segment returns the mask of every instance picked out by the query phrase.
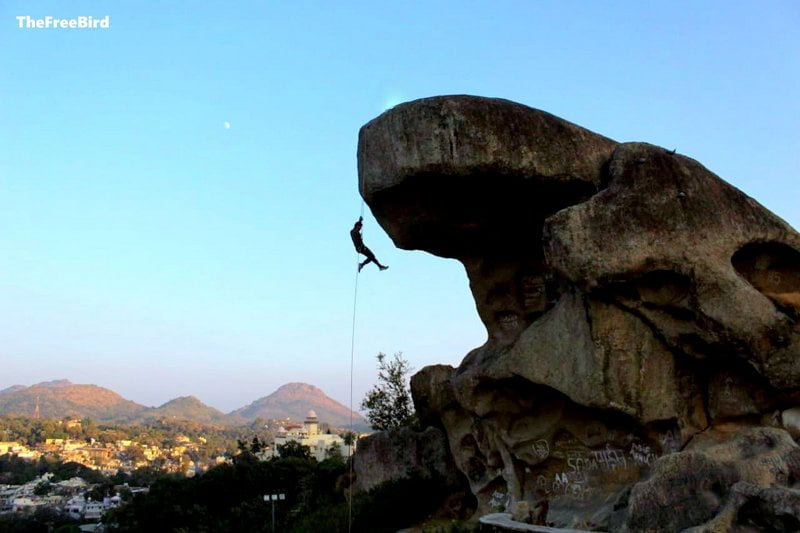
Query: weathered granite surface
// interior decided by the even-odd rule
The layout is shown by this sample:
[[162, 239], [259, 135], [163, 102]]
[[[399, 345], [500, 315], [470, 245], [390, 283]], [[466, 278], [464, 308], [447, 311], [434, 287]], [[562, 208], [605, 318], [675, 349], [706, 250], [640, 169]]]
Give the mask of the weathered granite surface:
[[354, 456], [355, 488], [363, 491], [372, 489], [384, 482], [408, 477], [415, 474], [424, 477], [436, 476], [454, 486], [461, 483], [460, 472], [456, 469], [451, 456], [448, 452], [444, 433], [440, 429], [429, 427], [420, 432], [405, 428], [389, 432], [378, 432], [359, 440], [358, 451]]
[[[754, 513], [782, 513], [775, 523], [795, 523], [794, 476], [775, 476], [774, 448], [756, 447], [746, 473], [732, 450], [752, 431], [773, 442], [786, 462], [797, 450], [791, 436], [800, 430], [800, 234], [759, 204], [690, 158], [644, 143], [619, 143], [548, 114], [507, 100], [448, 95], [398, 105], [362, 127], [359, 137], [359, 188], [374, 216], [398, 246], [458, 259], [466, 269], [479, 316], [487, 328], [487, 342], [469, 353], [458, 368], [439, 365], [425, 368], [412, 378], [412, 392], [421, 421], [444, 430], [448, 449], [479, 501], [479, 512], [491, 512], [498, 497], [549, 504], [548, 520], [560, 526], [641, 530], [656, 528], [678, 507], [682, 512], [678, 529], [733, 523]], [[702, 499], [686, 496], [700, 490]], [[712, 484], [697, 477], [703, 471]]]

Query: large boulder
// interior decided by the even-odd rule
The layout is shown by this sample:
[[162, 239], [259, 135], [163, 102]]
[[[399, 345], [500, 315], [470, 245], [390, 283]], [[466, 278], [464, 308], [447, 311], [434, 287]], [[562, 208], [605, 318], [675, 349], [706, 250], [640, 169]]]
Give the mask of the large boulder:
[[[376, 218], [398, 247], [459, 259], [466, 269], [478, 313], [487, 330], [487, 342], [469, 353], [458, 368], [426, 367], [412, 379], [412, 393], [422, 421], [443, 429], [456, 465], [465, 474], [483, 512], [490, 512], [498, 493], [533, 504], [549, 500], [550, 520], [560, 525], [605, 527], [638, 500], [630, 488], [648, 477], [657, 459], [680, 451], [694, 436], [725, 424], [737, 426], [779, 425], [783, 421], [797, 435], [800, 375], [800, 235], [779, 218], [690, 158], [645, 143], [619, 143], [536, 109], [504, 100], [465, 96], [427, 98], [397, 106], [365, 125], [359, 135], [359, 189]], [[725, 490], [739, 482], [739, 501], [767, 481], [746, 479], [714, 466]], [[680, 459], [674, 468], [690, 471], [703, 458]], [[773, 497], [760, 493], [761, 508], [768, 508]]]
[[442, 431], [431, 426], [420, 432], [407, 427], [391, 431], [378, 432], [359, 440], [357, 452], [354, 456], [355, 488], [362, 491], [367, 491], [389, 481], [401, 480], [414, 476], [425, 478], [435, 477], [452, 486], [459, 486], [463, 480], [460, 472], [455, 468]]

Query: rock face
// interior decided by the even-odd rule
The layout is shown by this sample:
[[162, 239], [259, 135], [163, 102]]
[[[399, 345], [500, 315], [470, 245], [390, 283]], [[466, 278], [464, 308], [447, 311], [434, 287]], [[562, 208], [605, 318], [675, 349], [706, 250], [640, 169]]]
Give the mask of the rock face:
[[[443, 429], [456, 465], [466, 475], [484, 513], [500, 493], [516, 501], [549, 501], [548, 520], [562, 526], [643, 529], [654, 527], [638, 520], [654, 506], [668, 509], [685, 496], [680, 490], [647, 489], [649, 483], [685, 484], [686, 491], [700, 480], [682, 474], [708, 468], [711, 489], [702, 484], [708, 495], [678, 528], [700, 526], [739, 500], [741, 509], [797, 508], [797, 501], [781, 505], [764, 487], [793, 485], [794, 477], [743, 474], [721, 459], [723, 444], [694, 436], [719, 433], [718, 428], [781, 425], [798, 435], [800, 395], [800, 235], [778, 217], [691, 159], [645, 143], [618, 143], [546, 113], [510, 101], [464, 96], [426, 98], [395, 107], [364, 126], [359, 135], [359, 189], [379, 222], [398, 246], [460, 260], [466, 269], [479, 315], [487, 330], [488, 342], [468, 354], [459, 367], [428, 366], [412, 378], [412, 394], [423, 422]], [[785, 454], [795, 453], [796, 445], [784, 430], [764, 429]], [[770, 473], [769, 451], [758, 449], [752, 468]]]
[[[800, 449], [785, 431], [772, 428], [743, 428], [731, 434], [721, 433], [727, 439], [719, 443], [700, 438], [689, 445], [685, 451], [665, 456], [655, 463], [650, 478], [633, 486], [626, 511], [620, 514], [619, 529], [680, 531], [692, 527], [702, 531], [726, 531], [754, 527], [758, 530], [783, 530], [769, 523], [791, 525], [786, 531], [797, 531], [800, 526], [799, 514], [800, 492], [793, 488], [800, 473]], [[789, 512], [777, 510], [788, 506]]]
[[448, 452], [444, 433], [437, 428], [429, 427], [420, 433], [407, 428], [389, 432], [379, 432], [359, 440], [357, 453], [354, 460], [357, 490], [369, 490], [387, 481], [406, 478], [412, 475], [423, 477], [437, 476], [451, 486], [459, 485], [462, 479], [454, 464], [451, 456]]

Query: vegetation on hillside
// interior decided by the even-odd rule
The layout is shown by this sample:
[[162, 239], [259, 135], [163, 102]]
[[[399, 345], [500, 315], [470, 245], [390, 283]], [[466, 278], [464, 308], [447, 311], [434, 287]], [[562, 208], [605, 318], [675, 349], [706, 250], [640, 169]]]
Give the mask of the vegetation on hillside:
[[[174, 399], [153, 410], [146, 412], [140, 416], [141, 420], [176, 419], [190, 420], [198, 423], [223, 425], [233, 423], [237, 421], [220, 411], [205, 404], [194, 396], [187, 396]], [[244, 418], [237, 422], [245, 423]]]
[[0, 484], [17, 485], [26, 483], [48, 472], [53, 474], [51, 481], [56, 482], [76, 477], [81, 477], [89, 483], [96, 483], [100, 484], [111, 483], [109, 479], [96, 470], [91, 469], [81, 464], [73, 462], [64, 462], [43, 457], [35, 461], [20, 458], [9, 454], [0, 455]]
[[11, 387], [0, 392], [0, 413], [15, 416], [33, 416], [37, 407], [41, 416], [51, 418], [82, 418], [89, 417], [96, 420], [123, 422], [131, 421], [147, 407], [131, 401], [108, 389], [94, 385], [73, 384], [65, 379], [37, 384], [29, 387]]

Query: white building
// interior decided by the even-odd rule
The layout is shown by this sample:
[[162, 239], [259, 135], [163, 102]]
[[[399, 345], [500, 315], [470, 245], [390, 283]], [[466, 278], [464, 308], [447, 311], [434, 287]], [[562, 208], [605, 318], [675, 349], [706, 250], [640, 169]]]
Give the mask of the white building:
[[347, 457], [354, 451], [344, 443], [343, 439], [339, 434], [320, 433], [318, 420], [315, 412], [310, 410], [302, 426], [291, 426], [279, 428], [275, 438], [274, 447], [269, 451], [271, 457], [279, 456], [278, 447], [293, 441], [310, 448], [311, 454], [318, 462], [327, 458], [328, 450], [337, 445], [343, 457]]
[[85, 519], [86, 520], [99, 520], [106, 511], [112, 508], [120, 507], [121, 502], [121, 498], [118, 493], [113, 497], [106, 497], [101, 501], [86, 500], [82, 495], [71, 498], [64, 506], [64, 512], [70, 517], [77, 520]]
[[86, 503], [84, 498], [81, 494], [81, 496], [76, 496], [67, 501], [64, 507], [64, 511], [69, 517], [73, 519], [78, 520], [82, 519], [85, 506]]
[[86, 502], [83, 511], [83, 518], [86, 520], [99, 520], [102, 516], [106, 509], [104, 502], [96, 501], [92, 501], [90, 500]]

